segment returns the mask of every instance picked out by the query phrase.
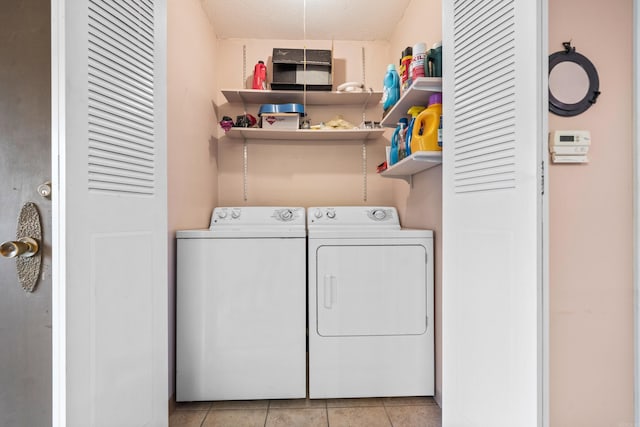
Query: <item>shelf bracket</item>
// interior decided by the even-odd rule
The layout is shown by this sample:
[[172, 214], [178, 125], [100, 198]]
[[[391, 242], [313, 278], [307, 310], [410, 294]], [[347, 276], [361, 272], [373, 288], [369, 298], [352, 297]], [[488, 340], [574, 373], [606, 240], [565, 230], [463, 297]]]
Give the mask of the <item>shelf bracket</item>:
[[410, 188], [413, 188], [413, 175], [404, 175], [402, 176], [395, 176], [392, 178], [397, 178], [402, 180], [406, 182], [406, 183], [410, 185]]

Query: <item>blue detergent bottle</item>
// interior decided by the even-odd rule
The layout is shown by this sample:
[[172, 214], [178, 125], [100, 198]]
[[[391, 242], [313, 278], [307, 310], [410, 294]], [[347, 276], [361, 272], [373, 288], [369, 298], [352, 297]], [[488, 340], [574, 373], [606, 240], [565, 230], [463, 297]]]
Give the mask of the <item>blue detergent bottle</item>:
[[383, 108], [385, 112], [389, 109], [399, 100], [400, 96], [400, 79], [394, 64], [389, 64], [383, 82], [383, 96], [382, 100], [383, 104]]
[[404, 151], [404, 147], [400, 147], [401, 140], [400, 136], [406, 127], [408, 122], [406, 118], [401, 118], [393, 134], [391, 139], [390, 158], [390, 166], [396, 163], [400, 160], [399, 153]]

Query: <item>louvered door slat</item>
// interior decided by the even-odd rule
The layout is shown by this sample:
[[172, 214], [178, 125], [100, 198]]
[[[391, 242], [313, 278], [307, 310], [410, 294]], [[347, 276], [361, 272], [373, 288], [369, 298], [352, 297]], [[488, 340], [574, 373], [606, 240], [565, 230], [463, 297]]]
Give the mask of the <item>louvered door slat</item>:
[[114, 94], [120, 99], [152, 116], [153, 110], [153, 100], [148, 98], [147, 94], [145, 94], [136, 90], [123, 87], [118, 81], [111, 78], [104, 78], [89, 75], [89, 81], [96, 91], [99, 87], [105, 89], [103, 93]]
[[[454, 75], [455, 81], [454, 154], [455, 192], [463, 193], [511, 188], [515, 186], [515, 135], [515, 100], [514, 96], [515, 62], [514, 50], [515, 40], [513, 25], [514, 1], [494, 1], [457, 8], [454, 51], [455, 63]], [[478, 49], [478, 45], [487, 45], [487, 50]], [[497, 159], [501, 160], [498, 166], [492, 166]]]
[[155, 171], [153, 166], [155, 162], [154, 69], [153, 9], [151, 3], [142, 3], [141, 0], [126, 2], [99, 0], [89, 0], [89, 110], [89, 189], [132, 195], [154, 195]]
[[144, 21], [140, 19], [140, 13], [133, 10], [120, 7], [117, 7], [117, 3], [104, 2], [100, 3], [92, 3], [90, 10], [105, 21], [110, 22], [107, 28], [109, 32], [114, 32], [135, 40], [140, 44], [144, 44], [146, 49], [152, 50], [153, 42], [152, 30]]

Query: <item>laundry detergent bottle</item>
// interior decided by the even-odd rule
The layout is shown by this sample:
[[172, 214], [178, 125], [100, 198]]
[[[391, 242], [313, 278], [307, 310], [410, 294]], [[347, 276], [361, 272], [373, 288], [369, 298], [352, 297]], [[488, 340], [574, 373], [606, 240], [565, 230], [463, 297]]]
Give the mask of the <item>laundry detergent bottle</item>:
[[407, 129], [406, 142], [406, 147], [405, 149], [406, 153], [406, 157], [412, 154], [411, 144], [411, 140], [413, 136], [413, 130], [417, 116], [426, 108], [423, 106], [413, 106], [408, 110], [408, 114], [412, 116]]
[[442, 122], [441, 118], [442, 114], [442, 93], [434, 93], [429, 98], [429, 106], [416, 117], [412, 130], [411, 143], [411, 152], [424, 151], [442, 151]]
[[398, 161], [402, 160], [408, 156], [406, 150], [408, 146], [406, 143], [407, 130], [406, 126], [404, 122], [400, 122], [398, 136], [397, 140], [398, 152]]
[[400, 149], [399, 151], [400, 134], [405, 132], [406, 127], [408, 122], [406, 118], [401, 118], [397, 125], [396, 129], [392, 135], [391, 141], [390, 156], [390, 162], [389, 166], [393, 165], [399, 161], [399, 155]]
[[400, 78], [394, 64], [389, 64], [383, 82], [384, 86], [382, 102], [383, 102], [383, 109], [385, 112], [395, 104], [399, 100], [400, 96]]

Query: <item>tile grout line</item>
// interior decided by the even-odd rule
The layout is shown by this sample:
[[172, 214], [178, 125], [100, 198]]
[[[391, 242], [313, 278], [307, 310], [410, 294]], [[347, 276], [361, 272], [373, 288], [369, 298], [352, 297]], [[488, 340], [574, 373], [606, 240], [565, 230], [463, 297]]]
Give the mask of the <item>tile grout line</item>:
[[383, 403], [383, 407], [388, 420], [391, 427], [393, 427], [393, 421], [392, 421], [390, 416], [387, 410], [387, 405], [384, 404], [384, 401]]
[[206, 420], [213, 406], [213, 403], [210, 403], [204, 418], [202, 420], [200, 424], [200, 427], [203, 427]]
[[324, 404], [326, 417], [327, 423], [327, 427], [330, 427], [330, 423], [328, 409], [328, 401], [329, 400], [325, 399]]
[[264, 427], [266, 427], [268, 418], [269, 417], [269, 413], [271, 409], [271, 400], [268, 400], [267, 407], [265, 414]]

